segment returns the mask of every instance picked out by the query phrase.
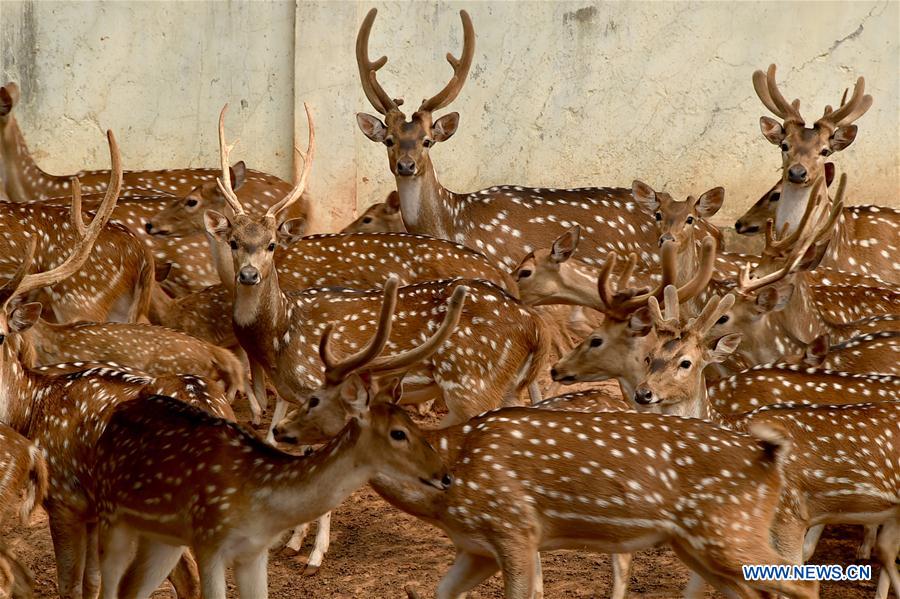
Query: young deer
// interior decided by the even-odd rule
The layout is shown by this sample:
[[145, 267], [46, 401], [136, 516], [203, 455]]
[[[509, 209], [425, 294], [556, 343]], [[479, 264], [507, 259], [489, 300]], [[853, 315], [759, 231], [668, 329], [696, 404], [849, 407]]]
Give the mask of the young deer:
[[[900, 547], [900, 503], [897, 496], [897, 465], [900, 461], [900, 450], [891, 439], [898, 429], [897, 417], [900, 412], [900, 403], [894, 402], [827, 405], [845, 392], [841, 388], [822, 394], [823, 405], [779, 404], [738, 416], [725, 416], [709, 403], [703, 370], [708, 364], [722, 361], [741, 343], [740, 334], [731, 334], [721, 338], [711, 334], [715, 321], [726, 313], [734, 297], [712, 298], [698, 317], [686, 321], [680, 317], [674, 287], [666, 290], [666, 310], [663, 316], [655, 297], [649, 300], [651, 314], [658, 338], [648, 355], [645, 379], [635, 392], [635, 400], [642, 405], [661, 405], [666, 412], [698, 416], [740, 430], [762, 424], [785, 427], [797, 449], [785, 462], [786, 490], [790, 499], [779, 519], [801, 516], [810, 529], [802, 548], [803, 560], [811, 555], [823, 525], [827, 523], [857, 523], [872, 527], [884, 525], [878, 539], [879, 555], [885, 571], [882, 582], [898, 580], [894, 560]], [[743, 385], [744, 405], [750, 403], [746, 398], [760, 395], [770, 386], [763, 384]], [[796, 552], [801, 545], [782, 537], [788, 555]], [[856, 433], [855, 429], [874, 431], [870, 434]], [[766, 418], [766, 414], [777, 414], [782, 417]]]
[[121, 177], [117, 148], [110, 133], [114, 166], [108, 186], [107, 197], [89, 227], [75, 227], [78, 237], [68, 256], [56, 267], [47, 271], [28, 274], [32, 266], [35, 243], [32, 239], [18, 269], [0, 288], [0, 398], [0, 420], [41, 446], [48, 456], [48, 490], [44, 505], [48, 514], [57, 562], [59, 595], [67, 599], [94, 596], [98, 583], [95, 524], [92, 500], [95, 469], [93, 450], [111, 409], [118, 402], [160, 392], [174, 394], [224, 416], [234, 417], [224, 398], [209, 396], [205, 381], [195, 376], [144, 377], [103, 367], [57, 376], [31, 368], [35, 351], [26, 333], [39, 317], [42, 305], [34, 302], [22, 303], [32, 292], [56, 284], [78, 271], [88, 259], [93, 246], [104, 229], [114, 207]]
[[453, 76], [443, 89], [420, 105], [409, 120], [401, 110], [402, 100], [394, 100], [377, 81], [377, 73], [387, 62], [386, 56], [373, 61], [368, 57], [368, 40], [378, 10], [371, 9], [362, 23], [356, 41], [356, 55], [362, 87], [370, 103], [385, 119], [362, 113], [357, 114], [358, 125], [369, 140], [386, 145], [391, 172], [395, 175], [404, 225], [408, 231], [452, 240], [481, 251], [499, 266], [510, 269], [525, 255], [537, 247], [547, 247], [559, 233], [577, 223], [581, 225], [584, 238], [581, 260], [597, 265], [608, 250], [637, 251], [645, 261], [654, 259], [655, 238], [652, 219], [631, 198], [630, 190], [623, 188], [584, 188], [578, 189], [528, 188], [506, 185], [493, 187], [468, 194], [449, 191], [439, 183], [430, 156], [430, 149], [435, 143], [447, 141], [456, 132], [460, 116], [454, 111], [434, 120], [434, 113], [452, 103], [462, 89], [474, 57], [475, 34], [471, 19], [466, 11], [460, 11], [463, 29], [463, 50], [459, 59], [448, 54], [447, 58], [453, 69]]
[[[97, 446], [102, 598], [117, 599], [125, 588], [135, 589], [134, 596], [146, 596], [156, 588], [181, 555], [183, 546], [189, 546], [197, 557], [204, 599], [226, 599], [225, 568], [232, 564], [239, 597], [264, 599], [268, 596], [266, 567], [269, 548], [285, 529], [316, 518], [340, 504], [349, 495], [377, 475], [400, 485], [443, 492], [452, 484], [444, 464], [400, 406], [369, 403], [369, 394], [360, 387], [348, 399], [358, 413], [333, 440], [311, 455], [299, 457], [283, 453], [232, 424], [167, 397], [160, 396], [123, 404], [116, 408]], [[135, 544], [144, 552], [135, 558]]]
[[400, 209], [400, 201], [398, 192], [391, 191], [385, 201], [374, 204], [368, 208], [361, 216], [341, 230], [342, 233], [400, 232], [406, 232]]

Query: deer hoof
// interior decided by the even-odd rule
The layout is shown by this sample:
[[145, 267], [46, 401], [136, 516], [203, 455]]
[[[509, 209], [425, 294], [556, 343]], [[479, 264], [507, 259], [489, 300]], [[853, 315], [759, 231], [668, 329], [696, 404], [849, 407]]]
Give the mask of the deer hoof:
[[408, 599], [421, 599], [421, 597], [418, 593], [413, 587], [409, 586], [408, 586], [404, 589], [405, 591]]
[[307, 563], [305, 567], [302, 572], [302, 576], [309, 577], [314, 576], [318, 573], [320, 566], [311, 565]]

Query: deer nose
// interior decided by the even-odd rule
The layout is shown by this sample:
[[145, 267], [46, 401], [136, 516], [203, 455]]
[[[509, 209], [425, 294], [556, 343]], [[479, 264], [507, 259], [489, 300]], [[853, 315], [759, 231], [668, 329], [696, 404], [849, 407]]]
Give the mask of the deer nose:
[[397, 171], [399, 175], [408, 176], [414, 175], [416, 170], [416, 165], [414, 161], [410, 159], [402, 159], [397, 161]]
[[653, 392], [649, 389], [645, 387], [641, 386], [636, 389], [634, 393], [634, 400], [637, 404], [644, 405], [648, 405], [654, 402]]
[[735, 231], [739, 234], [748, 234], [755, 233], [759, 231], [759, 227], [754, 225], [755, 226], [748, 226], [744, 224], [741, 220], [735, 221]]
[[250, 266], [246, 266], [241, 268], [238, 275], [238, 281], [244, 285], [257, 285], [260, 281], [260, 272], [254, 267]]
[[790, 182], [795, 183], [804, 183], [807, 179], [808, 174], [806, 168], [799, 164], [795, 164], [789, 168], [788, 173], [788, 177]]

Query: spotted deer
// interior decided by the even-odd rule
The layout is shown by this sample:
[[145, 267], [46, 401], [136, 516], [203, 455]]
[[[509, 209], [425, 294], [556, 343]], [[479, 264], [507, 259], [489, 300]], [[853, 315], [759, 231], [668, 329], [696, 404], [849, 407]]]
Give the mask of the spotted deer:
[[[102, 593], [104, 599], [122, 597], [122, 587], [139, 589], [135, 596], [146, 596], [156, 588], [181, 555], [183, 546], [189, 546], [197, 557], [204, 599], [226, 599], [225, 568], [231, 564], [240, 598], [264, 599], [268, 596], [266, 567], [269, 547], [285, 529], [316, 518], [339, 504], [351, 493], [375, 477], [383, 477], [402, 486], [445, 492], [453, 482], [440, 458], [400, 406], [370, 403], [367, 391], [361, 388], [353, 394], [356, 415], [332, 441], [310, 455], [300, 457], [283, 453], [243, 431], [240, 427], [170, 398], [158, 396], [118, 406], [97, 446]], [[193, 474], [185, 473], [184, 464], [196, 464]], [[135, 556], [135, 544], [145, 552]]]
[[400, 203], [399, 194], [395, 191], [391, 191], [385, 201], [374, 204], [368, 208], [361, 216], [341, 230], [342, 233], [402, 232], [406, 232], [400, 211]]
[[432, 145], [449, 140], [457, 130], [460, 114], [452, 112], [435, 119], [434, 113], [448, 106], [459, 95], [474, 58], [475, 31], [467, 11], [460, 11], [463, 30], [463, 49], [459, 59], [449, 54], [447, 58], [453, 69], [453, 77], [437, 94], [423, 101], [408, 121], [401, 109], [402, 101], [393, 99], [378, 82], [377, 73], [387, 62], [386, 56], [372, 61], [368, 53], [369, 37], [378, 11], [372, 8], [363, 21], [356, 40], [356, 54], [361, 83], [367, 99], [384, 120], [365, 113], [357, 113], [357, 123], [368, 139], [386, 146], [391, 173], [395, 175], [403, 222], [408, 231], [456, 241], [482, 252], [499, 266], [510, 270], [535, 247], [547, 247], [558, 234], [576, 224], [581, 224], [584, 239], [580, 260], [597, 265], [609, 250], [638, 252], [643, 261], [656, 259], [653, 219], [632, 200], [630, 189], [605, 187], [576, 189], [530, 188], [510, 185], [496, 186], [468, 194], [452, 192], [440, 185], [430, 155]]
[[[800, 554], [805, 561], [812, 554], [822, 526], [829, 523], [863, 524], [870, 528], [881, 526], [876, 543], [884, 571], [879, 586], [886, 594], [888, 577], [898, 590], [895, 560], [900, 543], [900, 499], [897, 494], [897, 465], [900, 461], [900, 451], [891, 440], [898, 428], [897, 419], [900, 403], [890, 402], [832, 405], [829, 400], [843, 394], [842, 389], [834, 388], [819, 395], [824, 403], [808, 406], [790, 403], [763, 407], [756, 411], [735, 416], [724, 415], [709, 402], [703, 371], [708, 364], [723, 361], [741, 342], [740, 334], [730, 334], [720, 338], [713, 334], [713, 325], [729, 308], [735, 296], [712, 297], [697, 319], [681, 319], [674, 288], [668, 287], [664, 315], [655, 297], [647, 301], [658, 338], [648, 355], [645, 379], [635, 391], [635, 402], [644, 405], [660, 405], [665, 412], [704, 418], [737, 430], [747, 430], [747, 426], [763, 424], [784, 428], [797, 448], [785, 462], [786, 490], [789, 500], [777, 518], [802, 518], [808, 531], [802, 544], [783, 539], [787, 554]], [[765, 394], [773, 385], [762, 382], [740, 386], [744, 398]]]
[[[768, 219], [774, 220], [776, 208], [781, 199], [784, 179], [780, 178], [751, 208], [735, 221], [734, 227], [736, 232], [741, 235], [753, 235], [764, 232]], [[835, 174], [835, 163], [826, 162], [823, 168], [827, 187], [831, 187]], [[844, 210], [852, 210], [852, 207], [845, 207]]]
[[[438, 585], [437, 598], [460, 597], [501, 569], [506, 597], [524, 598], [542, 595], [539, 551], [563, 548], [621, 554], [669, 542], [682, 560], [723, 592], [749, 596], [754, 588], [782, 593], [791, 597], [815, 597], [815, 583], [744, 582], [739, 565], [749, 563], [789, 563], [772, 549], [768, 532], [781, 499], [781, 464], [790, 449], [776, 428], [758, 427], [749, 437], [696, 420], [630, 412], [567, 412], [528, 408], [506, 408], [475, 417], [464, 425], [426, 433], [426, 438], [449, 466], [455, 482], [447, 492], [421, 491], [377, 476], [371, 486], [391, 504], [443, 530], [457, 546], [454, 564]], [[277, 427], [282, 438], [304, 443], [317, 441], [355, 414], [344, 392], [329, 397], [316, 407], [292, 415]], [[710, 451], [721, 461], [738, 466], [730, 479], [708, 465]], [[627, 569], [619, 575], [615, 598], [625, 597], [628, 560], [614, 562]], [[401, 387], [388, 384], [389, 396], [397, 396]], [[352, 390], [360, 378], [351, 376], [345, 384]], [[738, 535], [731, 527], [737, 518]]]
[[897, 330], [877, 332], [853, 337], [843, 342], [831, 345], [829, 335], [819, 336], [808, 345], [802, 354], [787, 357], [786, 361], [793, 364], [853, 373], [882, 373], [900, 377], [900, 323], [898, 323]]
[[[65, 599], [95, 596], [98, 585], [96, 530], [92, 501], [95, 467], [92, 451], [113, 406], [119, 402], [153, 393], [167, 393], [198, 404], [217, 414], [233, 418], [233, 413], [224, 398], [210, 395], [205, 380], [194, 376], [145, 377], [102, 367], [58, 376], [32, 368], [36, 351], [27, 333], [40, 316], [41, 303], [26, 301], [32, 292], [58, 283], [81, 269], [90, 256], [93, 246], [101, 235], [114, 207], [121, 174], [114, 140], [110, 134], [114, 166], [108, 188], [108, 197], [89, 226], [75, 228], [77, 237], [67, 257], [55, 268], [31, 273], [36, 242], [31, 240], [18, 269], [0, 288], [0, 398], [0, 420], [39, 445], [47, 455], [48, 488], [44, 506], [48, 514], [56, 558], [59, 593]], [[189, 568], [183, 561], [179, 569]]]

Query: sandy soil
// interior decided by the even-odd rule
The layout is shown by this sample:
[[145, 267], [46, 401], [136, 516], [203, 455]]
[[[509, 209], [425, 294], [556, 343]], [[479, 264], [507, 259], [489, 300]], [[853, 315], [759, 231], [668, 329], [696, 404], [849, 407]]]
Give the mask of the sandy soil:
[[[271, 599], [337, 597], [406, 598], [406, 586], [414, 588], [424, 597], [433, 597], [437, 582], [450, 566], [454, 555], [453, 545], [443, 533], [388, 505], [369, 487], [357, 491], [335, 511], [332, 524], [331, 548], [320, 571], [315, 576], [304, 576], [302, 560], [311, 548], [314, 531], [308, 536], [301, 556], [291, 556], [276, 548], [272, 550], [269, 569], [269, 586]], [[608, 556], [566, 550], [542, 554], [546, 598], [580, 598], [608, 596], [611, 586], [611, 571]], [[30, 567], [35, 577], [35, 597], [56, 598], [55, 567], [46, 516], [40, 509], [28, 529], [8, 524], [0, 533], [23, 563]], [[659, 599], [679, 597], [690, 573], [667, 547], [636, 554], [630, 585], [630, 597]], [[827, 528], [812, 563], [854, 564], [856, 548], [862, 537], [862, 527]], [[870, 599], [874, 594], [879, 566], [873, 563], [874, 580], [863, 583], [823, 583], [822, 599]], [[502, 598], [502, 582], [497, 574], [470, 595], [473, 599]], [[175, 597], [167, 587], [154, 593], [154, 599]], [[425, 427], [437, 421], [435, 415], [421, 419]], [[229, 597], [236, 596], [233, 585], [229, 580]], [[239, 409], [239, 419], [249, 416]], [[708, 597], [718, 596], [709, 590]]]

